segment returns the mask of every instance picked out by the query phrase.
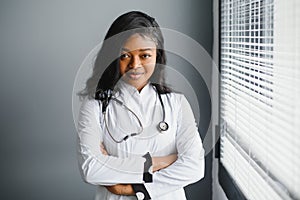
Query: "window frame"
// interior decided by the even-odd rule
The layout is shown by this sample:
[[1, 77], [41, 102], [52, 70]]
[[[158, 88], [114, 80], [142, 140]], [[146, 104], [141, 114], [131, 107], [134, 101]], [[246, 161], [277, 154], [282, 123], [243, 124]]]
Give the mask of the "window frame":
[[[222, 163], [220, 157], [221, 146], [220, 137], [220, 108], [221, 104], [220, 102], [220, 98], [218, 98], [218, 124], [215, 128], [215, 138], [218, 138], [215, 147], [215, 156], [218, 160], [218, 177], [219, 183], [223, 190], [229, 200], [247, 200], [247, 199], [243, 193], [239, 188], [232, 177], [228, 172]], [[217, 48], [218, 54], [218, 58], [217, 63], [218, 61], [218, 69], [220, 73], [221, 71], [221, 58], [220, 54], [221, 50], [221, 33], [220, 29], [221, 25], [221, 1], [223, 0], [219, 0], [217, 1], [218, 5], [218, 31], [219, 29], [218, 36], [218, 50]], [[220, 97], [221, 92], [220, 87], [221, 89], [221, 82], [220, 80], [221, 76], [219, 76], [218, 85], [218, 96]]]

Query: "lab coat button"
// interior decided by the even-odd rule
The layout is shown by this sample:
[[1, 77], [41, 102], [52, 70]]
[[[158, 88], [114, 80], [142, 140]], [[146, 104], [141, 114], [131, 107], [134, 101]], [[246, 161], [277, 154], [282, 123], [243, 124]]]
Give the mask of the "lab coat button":
[[138, 192], [137, 191], [136, 196], [138, 200], [143, 200], [145, 196], [142, 192]]

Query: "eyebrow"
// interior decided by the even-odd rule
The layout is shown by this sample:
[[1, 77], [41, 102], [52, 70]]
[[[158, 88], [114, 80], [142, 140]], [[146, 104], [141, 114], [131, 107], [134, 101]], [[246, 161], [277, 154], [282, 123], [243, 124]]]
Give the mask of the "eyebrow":
[[[146, 51], [150, 51], [148, 50], [152, 51], [154, 49], [152, 48], [147, 48], [143, 49], [139, 49], [137, 50], [141, 52]], [[122, 48], [122, 51], [130, 52], [130, 50], [126, 48]]]

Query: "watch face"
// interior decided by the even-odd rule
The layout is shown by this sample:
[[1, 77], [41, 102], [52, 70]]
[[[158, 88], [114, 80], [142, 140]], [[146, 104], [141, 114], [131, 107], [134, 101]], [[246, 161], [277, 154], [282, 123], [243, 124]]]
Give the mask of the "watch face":
[[136, 195], [137, 199], [140, 200], [141, 198], [141, 200], [145, 198], [145, 195], [141, 192], [137, 192]]
[[168, 130], [168, 124], [165, 122], [161, 122], [160, 121], [159, 126], [160, 131], [164, 131]]

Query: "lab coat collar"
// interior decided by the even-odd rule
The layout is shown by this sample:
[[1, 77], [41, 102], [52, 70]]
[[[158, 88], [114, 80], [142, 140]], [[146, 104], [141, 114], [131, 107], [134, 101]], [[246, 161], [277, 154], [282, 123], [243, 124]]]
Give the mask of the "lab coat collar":
[[129, 95], [133, 97], [141, 97], [139, 98], [146, 96], [144, 95], [149, 95], [152, 91], [153, 93], [153, 88], [149, 82], [144, 86], [140, 92], [133, 86], [125, 82], [124, 80], [120, 79], [116, 85], [114, 90], [116, 94], [116, 96], [120, 96], [116, 93], [120, 92], [122, 94]]

